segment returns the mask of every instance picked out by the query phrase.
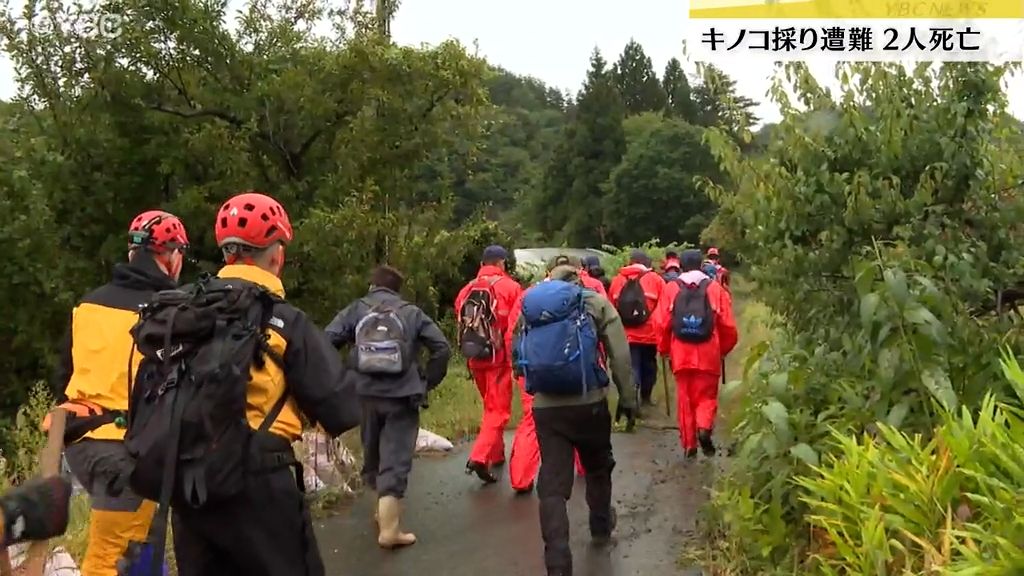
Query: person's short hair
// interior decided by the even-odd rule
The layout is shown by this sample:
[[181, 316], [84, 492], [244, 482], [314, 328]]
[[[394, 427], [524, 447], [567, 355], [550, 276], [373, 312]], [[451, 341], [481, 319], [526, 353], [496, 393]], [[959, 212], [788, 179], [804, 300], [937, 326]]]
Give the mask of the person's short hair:
[[385, 288], [389, 289], [395, 292], [400, 292], [404, 281], [404, 276], [394, 267], [387, 265], [380, 265], [371, 272], [370, 282], [373, 286]]

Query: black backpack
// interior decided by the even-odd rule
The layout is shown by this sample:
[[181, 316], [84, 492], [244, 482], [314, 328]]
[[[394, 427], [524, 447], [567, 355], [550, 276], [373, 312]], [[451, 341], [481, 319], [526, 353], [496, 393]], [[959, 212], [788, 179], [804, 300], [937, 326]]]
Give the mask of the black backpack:
[[647, 299], [641, 281], [645, 273], [628, 279], [620, 293], [617, 304], [617, 310], [624, 326], [633, 327], [642, 326], [648, 321], [650, 314], [647, 303]]
[[679, 291], [673, 303], [672, 316], [672, 327], [675, 337], [682, 341], [689, 343], [702, 343], [711, 340], [716, 321], [716, 314], [710, 302], [707, 292], [708, 288], [713, 281], [709, 278], [705, 278], [698, 284], [688, 284], [679, 279], [674, 280], [679, 286]]
[[496, 293], [493, 286], [502, 278], [498, 276], [490, 280], [483, 278], [476, 280], [460, 310], [458, 320], [460, 349], [464, 357], [468, 359], [492, 360], [501, 346], [502, 337], [496, 326]]
[[[267, 358], [283, 366], [283, 359], [271, 351], [265, 330], [273, 316], [274, 304], [282, 300], [257, 285], [243, 280], [205, 277], [192, 286], [158, 292], [140, 311], [140, 319], [131, 331], [137, 348], [143, 356], [130, 397], [125, 445], [134, 465], [127, 482], [136, 494], [159, 503], [160, 513], [152, 525], [148, 541], [162, 554], [166, 538], [166, 514], [171, 503], [199, 508], [231, 498], [244, 490], [251, 442], [255, 433], [246, 420], [246, 400], [251, 365], [262, 366]], [[286, 392], [270, 410], [258, 431], [266, 432], [282, 410], [288, 397]]]

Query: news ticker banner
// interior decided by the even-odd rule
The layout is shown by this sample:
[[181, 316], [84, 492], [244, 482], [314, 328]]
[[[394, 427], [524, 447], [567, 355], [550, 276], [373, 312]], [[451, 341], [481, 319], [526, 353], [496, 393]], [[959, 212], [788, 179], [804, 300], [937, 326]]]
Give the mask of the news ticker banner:
[[689, 19], [686, 26], [687, 49], [696, 60], [713, 61], [725, 59], [779, 61], [971, 61], [1003, 62], [1024, 60], [1024, 0], [761, 0], [690, 0]]

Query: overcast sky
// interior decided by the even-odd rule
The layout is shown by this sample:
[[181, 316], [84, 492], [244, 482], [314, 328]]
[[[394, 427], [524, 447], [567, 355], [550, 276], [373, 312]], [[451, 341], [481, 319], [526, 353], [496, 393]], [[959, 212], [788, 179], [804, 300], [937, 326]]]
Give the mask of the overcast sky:
[[[682, 57], [682, 41], [687, 18], [688, 0], [537, 0], [401, 0], [401, 5], [392, 27], [393, 37], [402, 44], [436, 43], [454, 37], [473, 49], [474, 42], [489, 60], [516, 73], [534, 76], [551, 85], [575, 92], [582, 84], [593, 48], [597, 47], [613, 62], [631, 37], [641, 43], [660, 74], [671, 57]], [[739, 92], [760, 103], [757, 113], [765, 121], [776, 121], [779, 116], [777, 108], [765, 96], [772, 71], [771, 64], [756, 62], [745, 64], [726, 62], [719, 66], [736, 79]], [[1009, 92], [1011, 111], [1019, 118], [1024, 118], [1024, 77], [1010, 78]], [[0, 62], [0, 98], [11, 98], [16, 89], [10, 64], [4, 57]], [[824, 82], [833, 76], [831, 65], [811, 66], [819, 80]]]

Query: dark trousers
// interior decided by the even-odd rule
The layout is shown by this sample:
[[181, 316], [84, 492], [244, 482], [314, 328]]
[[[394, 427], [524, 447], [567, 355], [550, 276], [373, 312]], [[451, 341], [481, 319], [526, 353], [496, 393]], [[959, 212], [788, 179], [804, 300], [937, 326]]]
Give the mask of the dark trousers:
[[325, 571], [313, 531], [308, 508], [298, 484], [302, 479], [293, 468], [289, 467], [250, 475], [245, 490], [232, 500], [198, 510], [182, 505], [172, 507], [174, 547], [178, 573], [182, 576], [325, 576]]
[[639, 388], [640, 399], [646, 401], [650, 400], [658, 376], [657, 365], [657, 346], [653, 344], [634, 344], [630, 343], [631, 361], [634, 381]]
[[365, 485], [376, 491], [379, 496], [391, 496], [402, 498], [406, 491], [419, 430], [419, 404], [413, 398], [385, 398], [361, 396], [363, 416], [361, 433], [364, 455], [362, 474]]
[[586, 471], [586, 499], [590, 510], [589, 525], [592, 536], [606, 536], [610, 534], [611, 494], [612, 487], [611, 474], [615, 466], [611, 442], [611, 418], [607, 400], [596, 403], [574, 406], [534, 408], [533, 412], [542, 461], [537, 487], [537, 492], [540, 502], [540, 520], [545, 549], [545, 562], [549, 573], [572, 574], [572, 557], [570, 547], [567, 501], [571, 497], [574, 479], [574, 450], [578, 451], [583, 466]]

